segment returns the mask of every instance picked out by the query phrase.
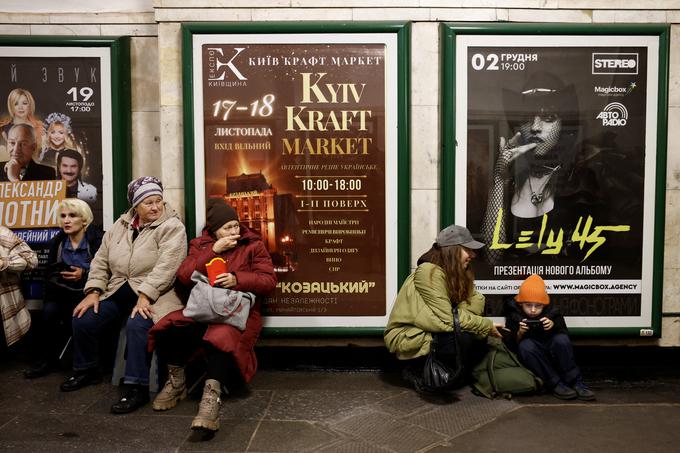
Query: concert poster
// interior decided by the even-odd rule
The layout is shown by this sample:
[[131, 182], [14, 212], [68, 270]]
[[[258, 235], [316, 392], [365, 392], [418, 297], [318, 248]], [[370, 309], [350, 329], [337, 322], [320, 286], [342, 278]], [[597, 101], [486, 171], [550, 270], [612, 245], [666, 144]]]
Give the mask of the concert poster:
[[[48, 250], [48, 242], [59, 230], [59, 204], [65, 197], [76, 197], [86, 201], [93, 211], [95, 227], [104, 228], [112, 224], [113, 208], [111, 189], [111, 101], [110, 50], [106, 48], [15, 46], [0, 46], [0, 164], [3, 168], [0, 177], [0, 222], [11, 229], [38, 253], [39, 267], [23, 274], [25, 298], [29, 300], [42, 298], [42, 281]], [[20, 178], [10, 178], [4, 168], [12, 160], [11, 147], [17, 133], [12, 127], [21, 123], [29, 125], [33, 136], [34, 145], [28, 168], [36, 168], [40, 171], [24, 170]]]
[[659, 123], [656, 110], [663, 91], [659, 84], [659, 38], [655, 36], [564, 36], [496, 35], [457, 35], [455, 60], [450, 71], [455, 74], [456, 111], [455, 124], [445, 124], [454, 130], [458, 145], [455, 155], [455, 217], [486, 245], [474, 265], [476, 288], [487, 297], [487, 315], [502, 318], [503, 307], [528, 275], [537, 274], [544, 278], [551, 299], [573, 328], [643, 328], [629, 330], [643, 336], [659, 335], [652, 327], [655, 254], [663, 251], [663, 239], [655, 235], [655, 219], [663, 218], [663, 204], [657, 205], [656, 196], [665, 185], [656, 175], [659, 156], [665, 161], [665, 151], [657, 146]]

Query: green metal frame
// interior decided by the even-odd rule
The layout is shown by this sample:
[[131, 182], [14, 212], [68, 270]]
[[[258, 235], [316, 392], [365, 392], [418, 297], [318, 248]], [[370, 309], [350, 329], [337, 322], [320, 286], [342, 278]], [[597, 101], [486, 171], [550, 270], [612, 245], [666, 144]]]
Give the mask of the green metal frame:
[[[194, 82], [193, 77], [193, 56], [192, 37], [197, 34], [301, 34], [320, 33], [324, 34], [343, 33], [395, 33], [397, 37], [397, 81], [398, 132], [397, 141], [398, 189], [397, 238], [398, 242], [397, 265], [397, 279], [399, 286], [408, 275], [410, 263], [410, 24], [406, 22], [307, 22], [303, 23], [281, 22], [269, 22], [265, 23], [186, 23], [182, 25], [182, 37], [184, 133], [185, 218], [189, 236], [194, 238], [196, 209], [194, 188], [196, 184], [194, 161], [194, 135], [195, 123], [193, 113]], [[270, 335], [305, 336], [375, 336], [383, 334], [383, 328], [361, 327], [295, 328], [277, 327], [264, 329], [264, 333]]]
[[40, 36], [0, 36], [0, 46], [51, 47], [106, 47], [110, 48], [111, 68], [111, 101], [112, 155], [113, 207], [112, 220], [116, 218], [129, 207], [126, 196], [127, 190], [127, 185], [131, 178], [131, 90], [130, 37], [62, 37]]
[[655, 338], [661, 335], [665, 206], [666, 165], [668, 106], [669, 37], [669, 27], [665, 25], [633, 24], [519, 24], [502, 23], [494, 24], [472, 23], [463, 24], [453, 23], [443, 23], [440, 27], [440, 35], [443, 49], [441, 62], [442, 68], [442, 138], [443, 148], [441, 174], [441, 227], [454, 222], [455, 202], [455, 160], [456, 146], [455, 127], [447, 127], [456, 124], [455, 99], [455, 52], [456, 36], [461, 35], [623, 35], [659, 36], [659, 64], [657, 118], [657, 145], [654, 238], [652, 303], [652, 322], [650, 326], [623, 328], [570, 328], [570, 333], [582, 336], [613, 336], [640, 337], [640, 329], [653, 329]]

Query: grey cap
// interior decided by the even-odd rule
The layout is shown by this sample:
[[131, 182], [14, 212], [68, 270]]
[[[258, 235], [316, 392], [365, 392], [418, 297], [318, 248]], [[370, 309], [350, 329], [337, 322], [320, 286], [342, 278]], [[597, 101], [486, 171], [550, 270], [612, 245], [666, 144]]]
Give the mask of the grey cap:
[[441, 247], [459, 245], [472, 249], [479, 249], [485, 246], [485, 244], [473, 239], [472, 235], [468, 229], [464, 227], [456, 225], [450, 225], [439, 232], [436, 241], [437, 245]]

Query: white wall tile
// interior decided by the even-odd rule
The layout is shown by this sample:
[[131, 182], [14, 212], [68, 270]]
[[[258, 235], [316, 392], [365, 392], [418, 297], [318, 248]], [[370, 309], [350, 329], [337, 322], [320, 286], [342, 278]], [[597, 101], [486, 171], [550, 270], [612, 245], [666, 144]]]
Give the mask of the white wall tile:
[[680, 25], [671, 25], [670, 44], [669, 79], [669, 106], [680, 107]]
[[358, 21], [398, 21], [402, 20], [419, 21], [424, 21], [429, 20], [430, 14], [429, 9], [419, 8], [355, 8], [353, 11], [353, 20]]
[[183, 165], [183, 114], [181, 106], [161, 106], [160, 129], [162, 161], [161, 164], [163, 182], [166, 188], [184, 188]]
[[31, 34], [31, 25], [18, 25], [4, 24], [0, 24], [0, 34], [9, 35], [25, 35], [27, 36]]
[[157, 110], [156, 112], [132, 112], [132, 168], [133, 178], [145, 175], [154, 175], [160, 178], [162, 177], [162, 171], [161, 164], [162, 160], [160, 144], [160, 114]]
[[413, 7], [419, 7], [419, 0], [392, 0], [388, 1], [384, 0], [292, 0], [291, 2], [293, 7], [310, 7], [314, 8], [323, 7], [334, 8], [339, 7], [348, 8], [346, 7], [363, 8], [379, 7], [384, 8]]
[[440, 61], [439, 50], [439, 23], [416, 23], [412, 25], [411, 34], [411, 105], [421, 105], [438, 106], [440, 101], [439, 82], [440, 77], [439, 72]]
[[583, 9], [604, 9], [608, 10], [627, 9], [679, 9], [678, 0], [637, 0], [633, 1], [627, 0], [559, 0], [558, 7], [562, 8]]
[[154, 37], [140, 37], [131, 39], [131, 75], [132, 111], [158, 111], [160, 106], [159, 89], [159, 66], [158, 39]]
[[576, 23], [588, 23], [592, 22], [592, 12], [585, 10], [535, 10], [517, 9], [519, 10], [509, 9], [509, 20], [513, 22], [553, 22]]
[[496, 10], [492, 8], [485, 9], [463, 8], [432, 8], [430, 15], [431, 20], [438, 21], [468, 21], [472, 22], [481, 21], [495, 21], [497, 16]]
[[429, 249], [434, 241], [439, 230], [439, 203], [438, 205], [439, 193], [437, 190], [412, 190], [411, 195], [411, 267], [413, 268], [419, 256]]
[[662, 311], [667, 313], [671, 312], [676, 313], [680, 313], [680, 269], [664, 268], [663, 289], [663, 307]]
[[105, 24], [101, 25], [101, 36], [156, 36], [158, 32], [157, 24]]
[[680, 126], [680, 107], [670, 107], [668, 117], [668, 138], [667, 161], [666, 188], [671, 189], [680, 190]]
[[159, 63], [160, 83], [160, 105], [168, 105], [182, 106], [182, 84], [181, 37], [181, 29], [179, 23], [160, 23], [158, 30]]
[[440, 156], [440, 145], [439, 110], [438, 106], [412, 106], [411, 113], [411, 189], [438, 189], [440, 172], [439, 168]]
[[[174, 188], [169, 188], [165, 187], [163, 195], [164, 200], [168, 202], [171, 207], [178, 213], [182, 222], [186, 224], [185, 212], [184, 193], [184, 189]], [[165, 184], [164, 180], [161, 181]], [[189, 240], [193, 238], [188, 238]]]
[[680, 190], [666, 190], [665, 218], [666, 216], [665, 225], [664, 252], [664, 269], [670, 268], [675, 269], [680, 269], [680, 243], [677, 239], [680, 235]]
[[328, 9], [320, 8], [295, 8], [291, 9], [252, 9], [252, 20], [255, 21], [348, 21], [352, 20], [352, 10], [348, 8], [332, 8]]
[[31, 25], [31, 35], [65, 35], [88, 36], [97, 36], [101, 35], [101, 25], [58, 25], [54, 24], [46, 25], [39, 25]]
[[158, 7], [173, 8], [245, 8], [256, 7], [260, 8], [277, 7], [287, 7], [291, 6], [291, 0], [259, 0], [255, 1], [251, 0], [155, 0], [156, 4], [154, 6]]
[[172, 22], [195, 21], [250, 21], [252, 18], [252, 9], [207, 9], [184, 9], [155, 9], [155, 20], [159, 22]]
[[662, 318], [662, 336], [658, 344], [663, 347], [676, 346], [680, 345], [680, 317], [669, 317], [665, 318]]
[[141, 12], [132, 14], [120, 13], [53, 13], [49, 14], [49, 22], [57, 24], [113, 24], [138, 23], [151, 24], [155, 23], [153, 12]]
[[628, 10], [627, 11], [605, 10], [594, 10], [592, 13], [592, 20], [596, 23], [664, 23], [666, 20], [666, 11], [660, 11]]
[[13, 24], [38, 24], [42, 23], [46, 24], [50, 23], [50, 15], [45, 13], [41, 14], [25, 13], [12, 13], [0, 12], [0, 23]]
[[462, 0], [462, 7], [492, 8], [501, 7], [506, 8], [546, 8], [555, 7], [557, 3], [557, 0]]

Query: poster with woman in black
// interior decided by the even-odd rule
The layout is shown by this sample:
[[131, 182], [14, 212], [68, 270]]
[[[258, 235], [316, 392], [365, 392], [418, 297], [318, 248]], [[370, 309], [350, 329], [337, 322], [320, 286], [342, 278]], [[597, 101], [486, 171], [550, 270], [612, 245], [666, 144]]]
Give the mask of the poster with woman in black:
[[478, 289], [488, 295], [492, 314], [499, 315], [503, 297], [512, 295], [526, 275], [535, 273], [545, 277], [554, 303], [568, 316], [576, 317], [574, 327], [591, 326], [587, 318], [596, 316], [610, 326], [626, 326], [632, 319], [649, 318], [652, 273], [653, 225], [642, 220], [654, 218], [654, 189], [656, 162], [656, 113], [658, 65], [658, 44], [653, 37], [613, 36], [545, 36], [537, 46], [535, 36], [459, 36], [456, 83], [459, 105], [464, 107], [456, 122], [463, 152], [458, 158], [467, 175], [457, 188], [456, 216], [461, 215], [472, 232], [487, 243], [487, 249], [476, 270]]

